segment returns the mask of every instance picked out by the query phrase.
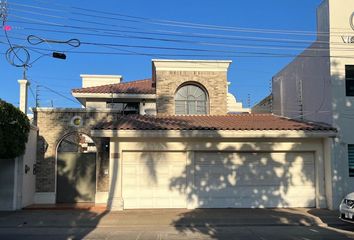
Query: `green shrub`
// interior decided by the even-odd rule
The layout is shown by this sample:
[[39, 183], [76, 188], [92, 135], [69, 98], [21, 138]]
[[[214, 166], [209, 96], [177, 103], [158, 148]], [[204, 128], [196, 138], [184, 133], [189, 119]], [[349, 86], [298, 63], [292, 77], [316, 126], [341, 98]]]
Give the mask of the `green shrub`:
[[25, 147], [28, 139], [28, 135], [30, 130], [30, 124], [29, 120], [26, 115], [14, 106], [0, 99], [0, 159], [5, 159], [14, 158], [23, 155], [25, 151]]

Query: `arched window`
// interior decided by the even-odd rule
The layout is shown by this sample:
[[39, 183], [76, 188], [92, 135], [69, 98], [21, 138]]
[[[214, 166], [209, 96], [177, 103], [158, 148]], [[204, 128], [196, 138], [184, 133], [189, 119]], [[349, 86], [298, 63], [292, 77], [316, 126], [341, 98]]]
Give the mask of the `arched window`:
[[191, 85], [187, 85], [180, 87], [176, 93], [175, 100], [175, 114], [180, 114], [178, 115], [186, 114], [184, 115], [193, 114], [207, 114], [207, 95], [205, 91], [200, 87], [199, 86], [190, 84]]

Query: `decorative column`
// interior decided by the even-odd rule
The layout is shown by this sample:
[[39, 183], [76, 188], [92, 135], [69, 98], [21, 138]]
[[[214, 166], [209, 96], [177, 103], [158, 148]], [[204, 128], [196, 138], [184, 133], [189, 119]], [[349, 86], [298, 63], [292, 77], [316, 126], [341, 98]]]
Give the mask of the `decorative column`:
[[28, 96], [27, 98], [28, 92], [28, 87], [30, 84], [30, 82], [29, 81], [25, 79], [20, 79], [22, 80], [18, 80], [18, 82], [20, 86], [20, 93], [19, 104], [19, 108], [23, 113], [27, 114]]
[[110, 161], [109, 166], [110, 164], [109, 179], [110, 177], [109, 185], [108, 202], [107, 207], [112, 211], [123, 210], [124, 206], [122, 195], [122, 176], [121, 178], [122, 170], [122, 151], [120, 150], [119, 143], [117, 138], [110, 138]]

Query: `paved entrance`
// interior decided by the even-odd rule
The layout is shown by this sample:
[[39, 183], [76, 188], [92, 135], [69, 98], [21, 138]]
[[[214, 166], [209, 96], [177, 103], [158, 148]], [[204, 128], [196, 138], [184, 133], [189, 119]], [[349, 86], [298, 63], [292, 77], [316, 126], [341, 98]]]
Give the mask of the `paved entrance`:
[[354, 224], [341, 222], [338, 218], [338, 213], [334, 211], [311, 209], [234, 209], [180, 210], [176, 209], [164, 210], [128, 210], [120, 212], [65, 210], [48, 210], [44, 211], [34, 210], [29, 210], [17, 212], [6, 212], [0, 213], [0, 239], [103, 239], [197, 239], [300, 239], [354, 239]]

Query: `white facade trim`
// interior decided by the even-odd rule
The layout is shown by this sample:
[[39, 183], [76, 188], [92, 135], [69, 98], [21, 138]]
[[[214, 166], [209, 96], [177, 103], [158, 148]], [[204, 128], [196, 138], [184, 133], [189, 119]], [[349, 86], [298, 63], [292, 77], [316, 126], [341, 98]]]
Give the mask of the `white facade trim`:
[[231, 60], [224, 61], [222, 60], [172, 60], [156, 59], [152, 59], [152, 62], [154, 67], [156, 71], [207, 71], [222, 72], [226, 72], [232, 62]]
[[42, 108], [37, 108], [33, 109], [34, 111], [41, 112], [54, 112], [59, 113], [57, 112], [68, 113], [72, 113], [70, 112], [77, 113], [116, 113], [120, 113], [121, 111], [122, 110], [110, 109], [103, 109], [85, 108], [58, 108], [44, 107], [40, 107]]
[[122, 75], [98, 75], [84, 74], [80, 74], [80, 77], [83, 78], [95, 78], [108, 79], [117, 78], [121, 79], [122, 77]]
[[72, 92], [72, 95], [76, 98], [108, 98], [110, 99], [115, 98], [138, 99], [156, 99], [156, 94], [139, 94], [123, 93], [119, 94], [113, 93], [115, 94], [107, 93], [78, 93]]

